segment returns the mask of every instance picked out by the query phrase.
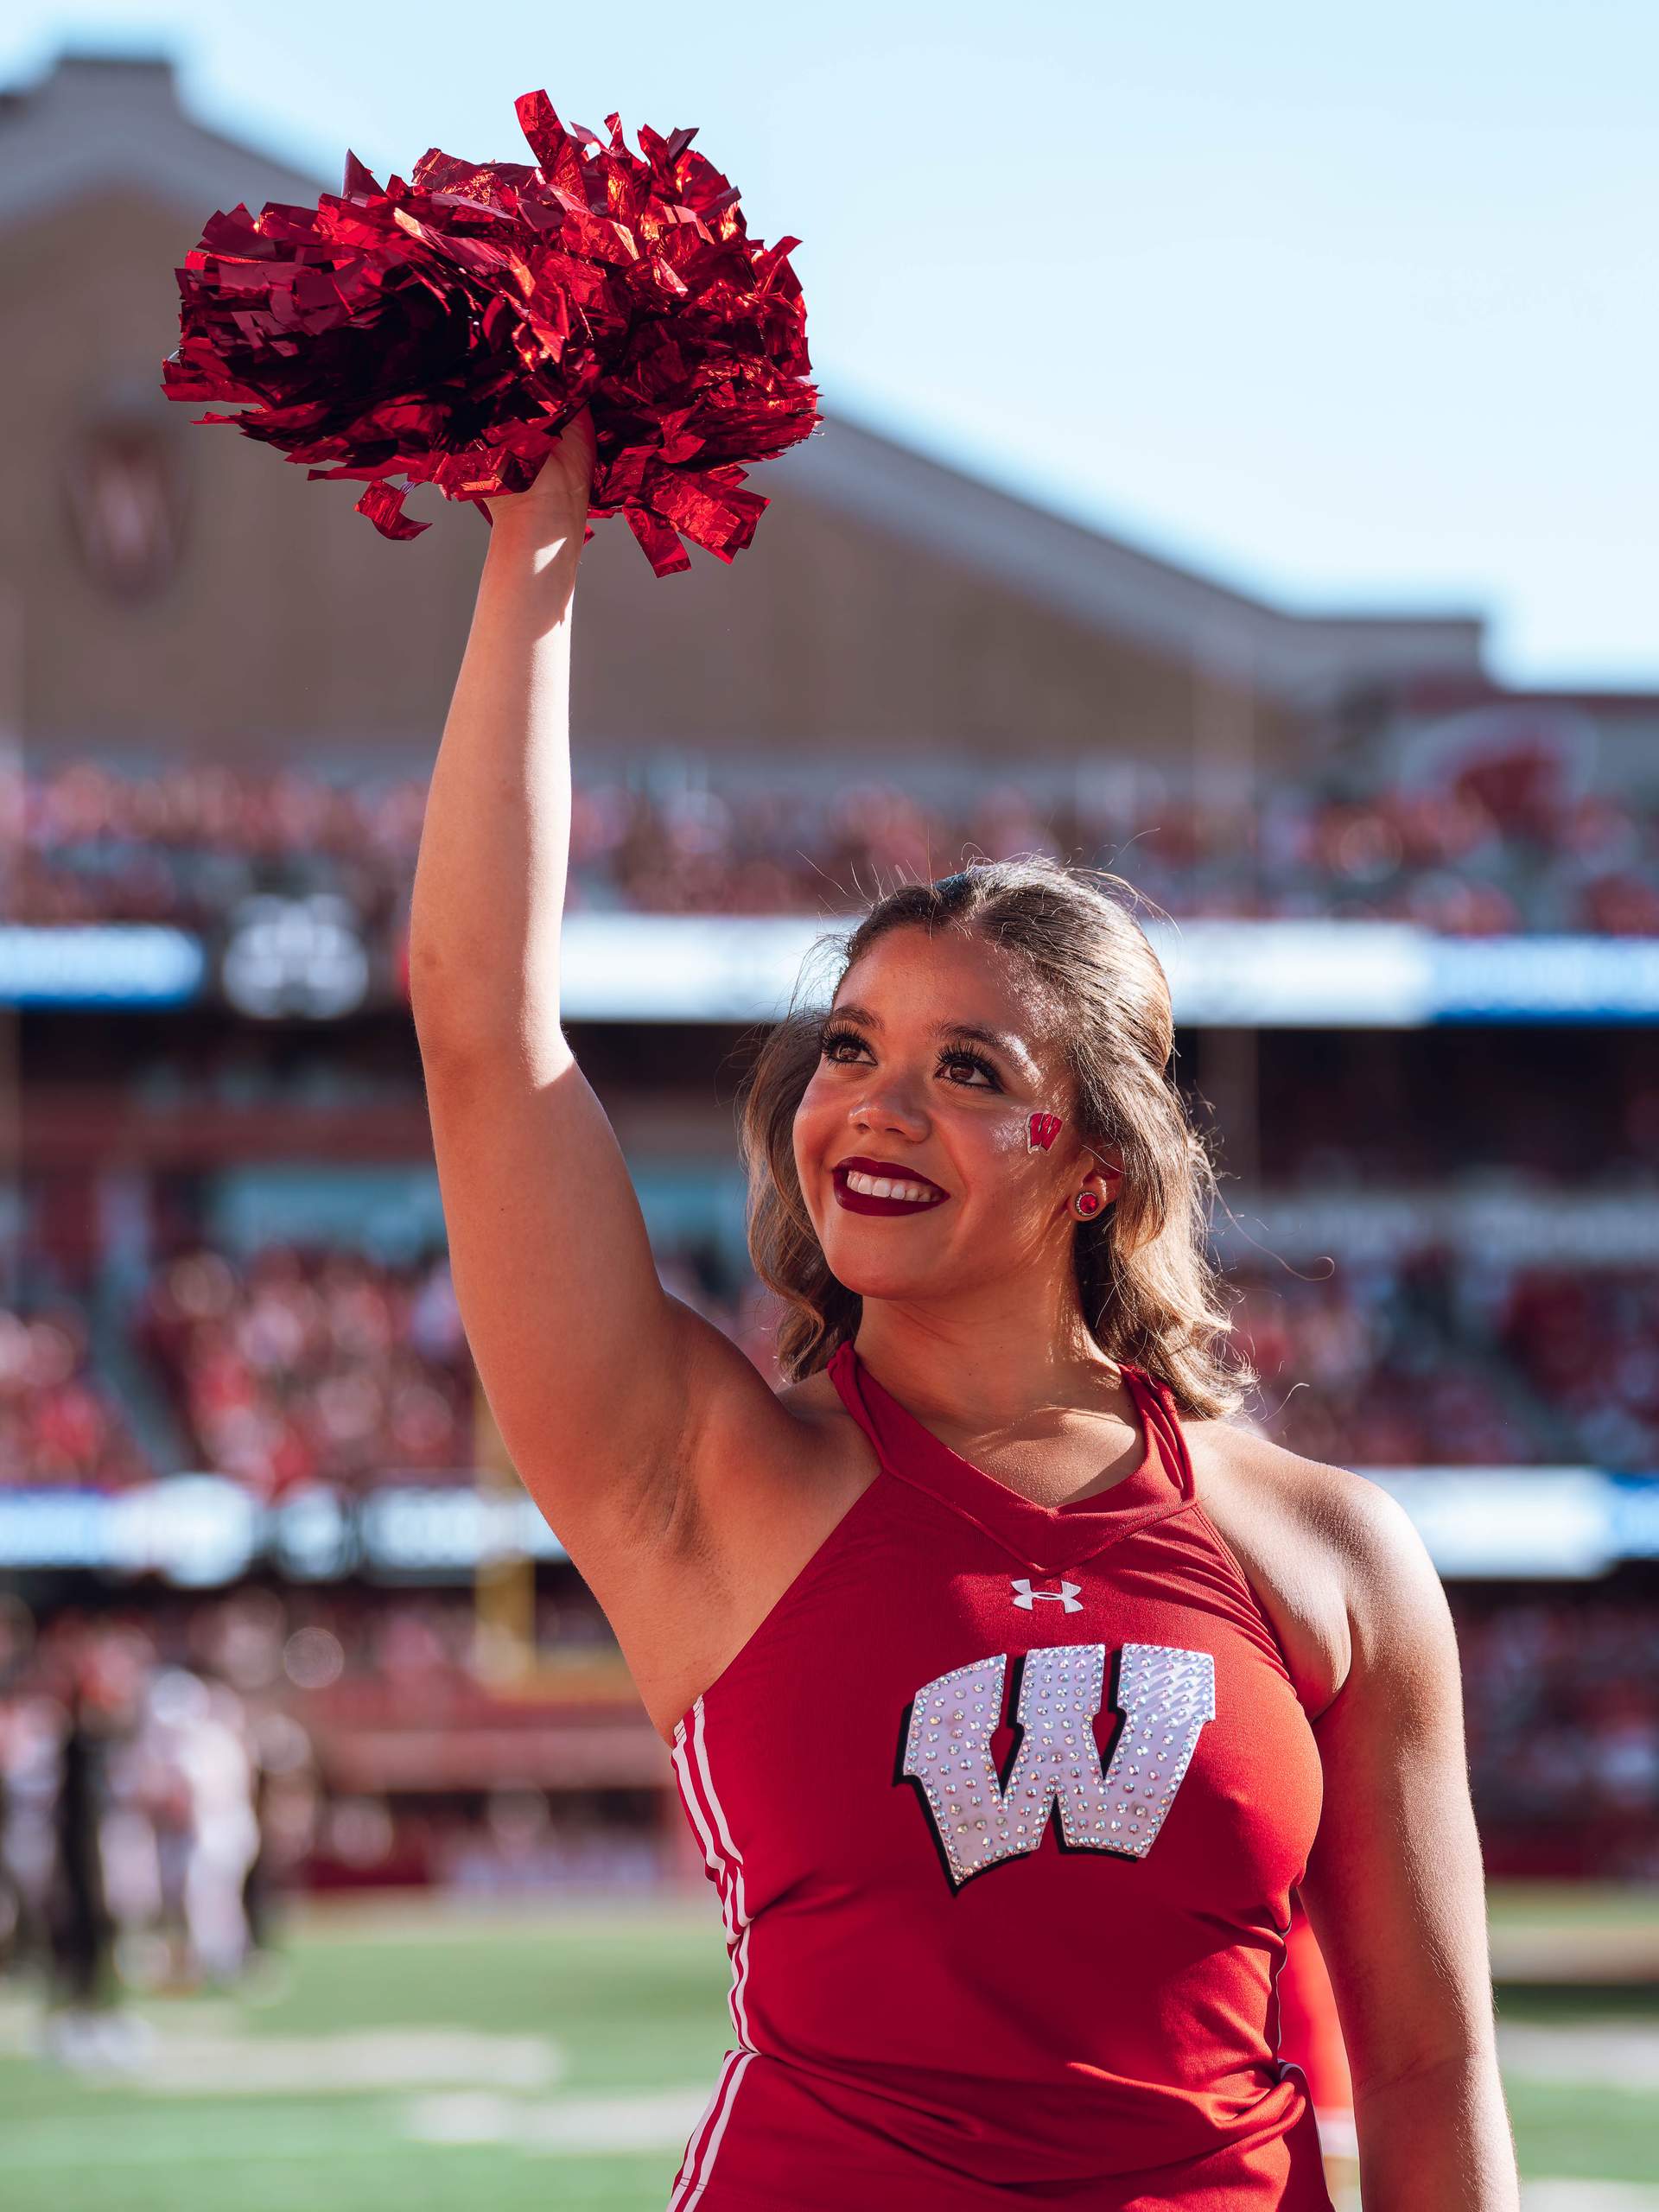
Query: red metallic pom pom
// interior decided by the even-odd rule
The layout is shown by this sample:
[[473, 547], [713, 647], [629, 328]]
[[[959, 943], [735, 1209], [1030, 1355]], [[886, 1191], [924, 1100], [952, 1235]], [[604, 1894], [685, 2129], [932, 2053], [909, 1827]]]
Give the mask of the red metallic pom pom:
[[697, 152], [688, 128], [665, 139], [642, 126], [636, 156], [611, 115], [609, 143], [561, 123], [543, 92], [518, 99], [516, 114], [537, 163], [471, 165], [433, 149], [385, 188], [348, 153], [343, 190], [308, 207], [276, 203], [214, 214], [178, 276], [181, 341], [162, 366], [169, 399], [247, 402], [239, 415], [205, 414], [309, 466], [310, 476], [366, 481], [358, 508], [388, 537], [411, 537], [429, 526], [404, 515], [407, 490], [424, 481], [470, 503], [527, 488], [559, 432], [584, 404], [591, 409], [598, 451], [590, 512], [624, 514], [658, 575], [689, 567], [683, 536], [727, 562], [749, 543], [766, 499], [741, 488], [746, 467], [805, 438], [819, 420], [790, 237], [767, 247], [747, 236], [735, 188]]

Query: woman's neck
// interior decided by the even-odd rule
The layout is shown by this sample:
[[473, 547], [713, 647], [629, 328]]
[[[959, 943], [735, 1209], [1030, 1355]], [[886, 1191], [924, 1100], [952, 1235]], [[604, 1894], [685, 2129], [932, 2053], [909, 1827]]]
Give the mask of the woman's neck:
[[1010, 1315], [995, 1325], [866, 1297], [854, 1342], [859, 1357], [887, 1389], [918, 1418], [982, 1438], [1016, 1433], [1040, 1412], [1068, 1409], [1112, 1412], [1122, 1403], [1119, 1370], [1090, 1336], [1075, 1306], [1048, 1330]]

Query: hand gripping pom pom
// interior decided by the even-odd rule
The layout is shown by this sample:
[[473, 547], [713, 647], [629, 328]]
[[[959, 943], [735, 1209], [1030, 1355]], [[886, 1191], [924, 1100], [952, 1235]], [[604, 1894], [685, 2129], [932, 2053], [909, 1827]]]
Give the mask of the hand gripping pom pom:
[[410, 538], [429, 527], [402, 512], [409, 488], [430, 481], [448, 499], [472, 502], [528, 488], [559, 433], [585, 404], [591, 410], [598, 451], [589, 512], [624, 515], [658, 576], [690, 567], [686, 537], [727, 563], [749, 543], [767, 499], [741, 488], [747, 463], [774, 456], [808, 435], [819, 420], [790, 237], [767, 248], [747, 236], [736, 192], [678, 130], [666, 139], [642, 126], [638, 156], [626, 147], [619, 116], [607, 118], [610, 142], [563, 124], [543, 91], [521, 97], [515, 111], [537, 164], [469, 164], [433, 149], [385, 188], [348, 153], [342, 194], [321, 195], [316, 209], [278, 203], [215, 213], [179, 270], [181, 343], [163, 365], [162, 388], [171, 400], [246, 402], [240, 415], [204, 414], [199, 423], [229, 423], [320, 476], [365, 481], [359, 508], [386, 537]]

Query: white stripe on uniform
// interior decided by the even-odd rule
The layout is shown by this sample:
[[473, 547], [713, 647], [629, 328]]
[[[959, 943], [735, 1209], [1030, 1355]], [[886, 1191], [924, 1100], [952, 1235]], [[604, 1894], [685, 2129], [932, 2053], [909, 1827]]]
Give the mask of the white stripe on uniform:
[[[674, 1764], [687, 1809], [703, 1848], [706, 1865], [715, 1878], [721, 1898], [734, 1974], [728, 2004], [740, 2049], [753, 2050], [745, 1999], [748, 1972], [749, 1917], [745, 1899], [741, 1854], [737, 1849], [712, 1782], [704, 1737], [702, 1701], [700, 1698], [693, 1708], [691, 1745], [689, 1751], [683, 1725], [677, 1730]], [[704, 1810], [704, 1797], [719, 1830], [721, 1843], [717, 1844]], [[695, 1772], [690, 1752], [696, 1755]]]

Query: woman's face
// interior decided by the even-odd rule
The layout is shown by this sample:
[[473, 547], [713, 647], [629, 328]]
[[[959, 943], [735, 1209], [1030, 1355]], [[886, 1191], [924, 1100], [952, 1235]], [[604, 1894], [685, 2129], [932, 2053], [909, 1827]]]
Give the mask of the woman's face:
[[[824, 1027], [824, 1049], [794, 1117], [794, 1156], [801, 1187], [830, 1272], [849, 1289], [866, 1298], [931, 1298], [1027, 1272], [1046, 1278], [1069, 1261], [1072, 1194], [1087, 1186], [1108, 1199], [1116, 1189], [1117, 1173], [1084, 1150], [1071, 1119], [1074, 1084], [1013, 961], [978, 938], [907, 925], [887, 932], [844, 976]], [[877, 1162], [886, 1177], [936, 1186], [944, 1195], [920, 1207], [860, 1206], [844, 1162]], [[1031, 1139], [1033, 1114], [1059, 1116], [1060, 1125], [1046, 1147]]]

